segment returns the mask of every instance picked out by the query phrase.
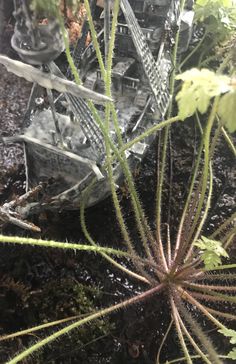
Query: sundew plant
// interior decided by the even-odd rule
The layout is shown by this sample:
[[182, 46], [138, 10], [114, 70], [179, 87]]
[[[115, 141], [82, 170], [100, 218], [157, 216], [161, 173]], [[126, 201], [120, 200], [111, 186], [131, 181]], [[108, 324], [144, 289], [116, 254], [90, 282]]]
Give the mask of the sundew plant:
[[[156, 301], [164, 299], [168, 306], [170, 320], [170, 324], [162, 343], [156, 350], [156, 364], [160, 363], [160, 354], [164, 341], [168, 342], [168, 332], [174, 329], [178, 338], [180, 349], [180, 358], [167, 363], [178, 362], [194, 363], [195, 358], [202, 363], [223, 363], [228, 358], [236, 361], [236, 332], [232, 327], [235, 319], [236, 293], [236, 264], [230, 263], [230, 253], [236, 233], [235, 222], [236, 214], [230, 215], [210, 236], [205, 236], [204, 231], [211, 204], [214, 186], [213, 179], [214, 174], [213, 165], [214, 153], [220, 136], [224, 135], [226, 147], [236, 156], [236, 151], [231, 134], [236, 130], [235, 116], [236, 94], [236, 84], [234, 72], [233, 56], [228, 47], [224, 56], [213, 62], [217, 70], [202, 68], [193, 68], [176, 75], [173, 70], [171, 81], [171, 94], [178, 90], [175, 97], [178, 113], [173, 117], [173, 103], [169, 107], [166, 119], [124, 145], [114, 104], [108, 100], [105, 106], [105, 120], [101, 120], [93, 103], [88, 103], [103, 134], [106, 147], [106, 161], [104, 172], [108, 175], [114, 208], [122, 237], [119, 249], [115, 249], [107, 241], [107, 246], [103, 247], [93, 239], [86, 226], [85, 211], [86, 200], [93, 189], [93, 181], [84, 193], [80, 211], [81, 226], [87, 240], [85, 244], [79, 244], [0, 235], [0, 243], [38, 246], [50, 248], [68, 249], [93, 252], [102, 256], [114, 269], [114, 275], [119, 269], [128, 279], [139, 281], [147, 287], [140, 293], [81, 318], [73, 318], [72, 322], [29, 347], [9, 360], [9, 364], [18, 363], [57, 339], [91, 322], [132, 305], [143, 305], [151, 299], [154, 307]], [[175, 220], [175, 227], [167, 226], [163, 216], [163, 192], [165, 181], [169, 133], [172, 124], [188, 123], [190, 117], [195, 118], [199, 136], [198, 150], [195, 160], [186, 200], [181, 213]], [[127, 162], [125, 151], [137, 142], [161, 130], [158, 178], [156, 186], [156, 207], [153, 213], [155, 220], [155, 231], [151, 227], [143, 207]], [[108, 55], [104, 62], [99, 46], [88, 0], [84, 0], [92, 37], [105, 87], [105, 92], [108, 97], [112, 96], [111, 87], [112, 61], [119, 8], [119, 0], [114, 1], [112, 24]], [[127, 226], [114, 179], [112, 165], [115, 160], [119, 162], [123, 172], [130, 198], [138, 236], [134, 240]], [[231, 3], [226, 1], [200, 1], [196, 3], [197, 21], [205, 33], [209, 34], [208, 24], [203, 24], [206, 19], [215, 15], [205, 13], [208, 6], [211, 11], [218, 10], [209, 3], [220, 3], [221, 7], [230, 18]], [[232, 348], [229, 353], [219, 352], [201, 325], [202, 317], [212, 324], [219, 334], [229, 338]], [[63, 32], [65, 41], [67, 58], [76, 82], [81, 83], [80, 77], [71, 57], [66, 33]], [[226, 36], [219, 38], [215, 46], [219, 47], [221, 42], [232, 41], [231, 34], [232, 26], [227, 23], [228, 31]], [[2, 340], [43, 329], [44, 325], [3, 337]], [[173, 53], [173, 64], [176, 71], [180, 66], [177, 61], [178, 32]], [[112, 123], [119, 141], [119, 147], [115, 146], [109, 133]], [[200, 64], [204, 62], [204, 58], [201, 54], [201, 46], [196, 45]], [[230, 313], [225, 310], [226, 302], [230, 307]], [[182, 61], [181, 68], [187, 65], [187, 61]], [[227, 64], [223, 63], [225, 56], [228, 60]], [[222, 26], [220, 18], [217, 25]]]

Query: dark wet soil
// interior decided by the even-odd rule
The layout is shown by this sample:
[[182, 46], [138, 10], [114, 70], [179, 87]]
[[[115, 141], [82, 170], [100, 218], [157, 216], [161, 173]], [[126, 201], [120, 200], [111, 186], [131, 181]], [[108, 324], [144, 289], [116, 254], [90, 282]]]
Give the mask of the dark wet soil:
[[[20, 133], [23, 119], [23, 113], [26, 108], [31, 88], [31, 84], [23, 79], [8, 73], [4, 66], [0, 65], [0, 141], [2, 137], [15, 135]], [[21, 146], [12, 144], [4, 145], [0, 143], [0, 202], [3, 203], [9, 196], [9, 194], [17, 194], [22, 192], [25, 170], [24, 172], [23, 150]], [[0, 44], [0, 53], [14, 58], [18, 58], [10, 46], [10, 41], [13, 30], [11, 15], [11, 6], [9, 3], [9, 16], [5, 19], [6, 23], [4, 33], [4, 37], [1, 37]]]
[[[26, 107], [31, 85], [22, 79], [12, 76], [14, 75], [9, 76], [4, 66], [0, 65], [1, 82], [0, 85], [0, 137], [11, 136], [21, 132], [20, 131], [22, 120], [22, 112]], [[15, 193], [19, 193], [21, 189], [21, 184], [19, 180], [20, 174], [24, 178], [23, 153], [22, 146], [10, 144], [5, 146], [1, 143], [0, 148], [0, 199], [2, 203], [8, 196], [8, 193]], [[13, 173], [17, 171], [17, 174]]]
[[[145, 288], [116, 271], [100, 257], [85, 253], [79, 254], [36, 248], [2, 246], [0, 258], [0, 335], [70, 316], [84, 313], [95, 308], [104, 307], [129, 297]], [[155, 354], [170, 321], [165, 297], [160, 300], [156, 299], [141, 305], [136, 306], [114, 314], [110, 318], [100, 322], [98, 326], [92, 324], [63, 338], [25, 362], [37, 364], [47, 363], [116, 364], [152, 364], [155, 358]], [[173, 127], [172, 132], [173, 188], [170, 205], [175, 212], [170, 221], [172, 225], [178, 218], [178, 212], [182, 205], [193, 160], [195, 129], [182, 123], [180, 127]], [[0, 136], [13, 135], [19, 132], [26, 107], [31, 85], [21, 79], [7, 73], [4, 68], [0, 66]], [[214, 200], [208, 225], [212, 229], [219, 223], [221, 219], [227, 217], [235, 205], [235, 195], [233, 181], [233, 158], [223, 142], [219, 145], [215, 161]], [[4, 146], [0, 144], [0, 199], [1, 203], [24, 191], [24, 172], [22, 147], [16, 145]], [[85, 240], [80, 228], [78, 212], [64, 212], [56, 214], [43, 214], [35, 220], [43, 228], [40, 237], [62, 241], [84, 242]], [[119, 245], [120, 233], [115, 218], [110, 198], [94, 207], [87, 210], [86, 215], [88, 228], [94, 238], [102, 245]], [[153, 210], [155, 205], [154, 196], [156, 177], [156, 143], [144, 160], [136, 180], [147, 214], [154, 228]], [[5, 363], [9, 357], [53, 330], [49, 330], [43, 334], [39, 333], [5, 343], [0, 343], [0, 363]], [[169, 337], [168, 348], [164, 347], [162, 360], [181, 356], [176, 335], [174, 334]], [[127, 221], [134, 237], [136, 233], [132, 220], [129, 202], [124, 190], [120, 192], [120, 197]], [[22, 231], [12, 226], [4, 226], [2, 231], [7, 234], [25, 235]], [[168, 216], [168, 204], [163, 208]], [[164, 200], [168, 202], [168, 190]]]

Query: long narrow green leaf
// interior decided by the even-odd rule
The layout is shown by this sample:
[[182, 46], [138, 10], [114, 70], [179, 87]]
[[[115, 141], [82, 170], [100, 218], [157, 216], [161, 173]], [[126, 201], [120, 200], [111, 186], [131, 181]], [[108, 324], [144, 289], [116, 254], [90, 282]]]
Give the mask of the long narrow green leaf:
[[127, 257], [131, 258], [130, 254], [124, 251], [111, 248], [107, 247], [93, 246], [84, 244], [80, 244], [63, 242], [58, 242], [51, 240], [47, 240], [28, 238], [21, 237], [15, 236], [8, 236], [0, 235], [0, 243], [6, 243], [23, 245], [27, 245], [44, 247], [64, 249], [68, 249], [76, 251], [91, 251], [97, 253], [105, 253], [114, 255]]
[[129, 299], [124, 301], [117, 304], [101, 310], [73, 323], [49, 336], [28, 348], [14, 358], [7, 362], [6, 364], [15, 364], [26, 358], [31, 355], [36, 351], [60, 337], [79, 327], [83, 325], [99, 318], [107, 315], [122, 308], [124, 308], [130, 305], [135, 303], [140, 302], [152, 295], [157, 293], [164, 288], [165, 284], [161, 283], [159, 285]]

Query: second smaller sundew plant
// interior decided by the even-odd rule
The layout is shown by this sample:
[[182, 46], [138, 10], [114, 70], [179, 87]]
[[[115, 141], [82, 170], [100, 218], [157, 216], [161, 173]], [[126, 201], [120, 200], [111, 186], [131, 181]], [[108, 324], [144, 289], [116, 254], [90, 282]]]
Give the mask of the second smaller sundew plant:
[[[15, 237], [0, 236], [0, 243], [24, 244], [65, 249], [92, 251], [103, 256], [115, 269], [119, 269], [131, 279], [135, 279], [145, 284], [146, 288], [143, 292], [120, 302], [78, 319], [28, 348], [9, 360], [8, 364], [15, 364], [64, 335], [99, 318], [105, 317], [111, 313], [135, 304], [142, 304], [151, 299], [155, 308], [155, 301], [163, 299], [168, 303], [170, 320], [176, 331], [185, 361], [189, 364], [194, 363], [193, 355], [205, 363], [222, 364], [224, 358], [236, 359], [236, 351], [234, 347], [229, 354], [219, 352], [201, 326], [201, 315], [212, 323], [219, 333], [230, 338], [232, 344], [236, 343], [236, 332], [225, 322], [236, 320], [234, 309], [236, 305], [236, 273], [229, 270], [235, 270], [236, 264], [222, 265], [221, 259], [228, 259], [228, 253], [235, 235], [235, 228], [233, 224], [236, 214], [232, 215], [209, 237], [202, 236], [211, 201], [213, 186], [213, 175], [212, 160], [217, 142], [222, 129], [222, 124], [218, 123], [223, 93], [232, 95], [235, 91], [226, 78], [218, 80], [222, 87], [209, 88], [209, 93], [204, 96], [196, 85], [202, 76], [201, 71], [195, 85], [192, 77], [190, 81], [186, 75], [179, 76], [185, 81], [177, 99], [179, 106], [179, 115], [162, 122], [137, 138], [140, 140], [156, 130], [167, 127], [174, 122], [183, 120], [198, 110], [201, 113], [209, 113], [207, 119], [201, 126], [202, 135], [187, 198], [176, 229], [163, 230], [162, 199], [166, 155], [162, 156], [156, 195], [156, 229], [154, 233], [150, 227], [136, 189], [124, 152], [136, 141], [132, 141], [125, 145], [122, 141], [115, 108], [113, 103], [107, 102], [105, 108], [106, 120], [102, 121], [91, 101], [90, 107], [104, 135], [107, 158], [104, 170], [109, 178], [114, 207], [122, 235], [121, 250], [108, 247], [101, 247], [94, 241], [86, 227], [84, 208], [87, 196], [93, 187], [92, 183], [84, 195], [84, 199], [81, 205], [81, 224], [89, 245], [57, 242]], [[112, 168], [112, 164], [115, 159], [120, 163], [128, 188], [138, 232], [139, 239], [133, 239], [127, 227], [116, 189]], [[107, 61], [103, 61], [96, 39], [88, 0], [84, 0], [84, 4], [87, 12], [94, 44], [104, 80], [106, 95], [111, 97], [111, 81], [112, 59], [119, 6], [119, 0], [115, 0], [110, 42]], [[193, 88], [191, 96], [196, 106], [189, 109], [185, 91], [186, 81]], [[109, 135], [110, 122], [114, 124], [120, 147], [115, 147]], [[80, 81], [71, 57], [67, 57], [76, 79]], [[161, 345], [157, 351], [156, 364], [160, 363]], [[227, 312], [224, 308], [225, 302], [232, 306], [232, 312]], [[119, 259], [129, 259], [128, 269]], [[223, 124], [233, 130], [232, 123], [227, 124], [222, 117]], [[165, 137], [163, 153], [167, 151]], [[176, 231], [172, 237], [169, 232]], [[209, 75], [208, 82], [213, 82]], [[163, 339], [167, 340], [167, 333]], [[8, 335], [1, 339], [8, 339]], [[191, 71], [196, 75], [197, 71]]]

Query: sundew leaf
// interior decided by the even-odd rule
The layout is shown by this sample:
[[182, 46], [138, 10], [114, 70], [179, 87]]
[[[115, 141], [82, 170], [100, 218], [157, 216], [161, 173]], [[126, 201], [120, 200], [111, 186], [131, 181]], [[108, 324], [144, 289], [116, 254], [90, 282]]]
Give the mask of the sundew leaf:
[[236, 91], [232, 92], [229, 92], [222, 96], [219, 102], [218, 111], [218, 115], [220, 116], [221, 122], [228, 130], [231, 134], [232, 133], [236, 130]]
[[232, 86], [230, 86], [230, 80], [228, 76], [218, 75], [212, 71], [205, 69], [201, 70], [194, 68], [177, 76], [176, 79], [184, 81], [182, 87], [180, 91], [176, 96], [176, 100], [178, 104], [180, 118], [183, 120], [193, 115], [197, 110], [202, 114], [206, 112], [209, 106], [211, 98], [232, 90]]
[[202, 236], [194, 245], [199, 248], [200, 248], [200, 256], [203, 261], [206, 268], [209, 269], [213, 269], [218, 266], [221, 265], [221, 257], [224, 257], [229, 258], [228, 254], [222, 246], [222, 243], [219, 241], [212, 240]]

